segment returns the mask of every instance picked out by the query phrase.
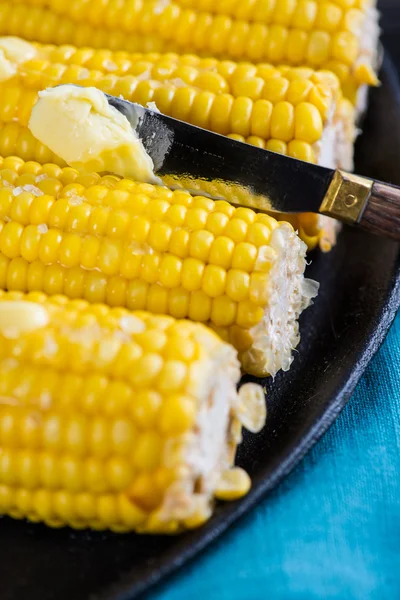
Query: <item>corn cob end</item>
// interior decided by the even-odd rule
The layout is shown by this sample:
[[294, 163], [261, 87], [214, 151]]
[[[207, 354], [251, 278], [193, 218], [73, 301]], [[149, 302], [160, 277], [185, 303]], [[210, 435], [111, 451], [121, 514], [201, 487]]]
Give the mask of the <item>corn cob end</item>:
[[268, 301], [261, 319], [250, 331], [251, 346], [238, 353], [240, 358], [244, 371], [259, 377], [269, 375], [273, 376], [280, 370], [288, 371], [293, 360], [292, 352], [299, 342], [299, 336], [298, 319], [303, 310], [309, 306], [318, 291], [318, 283], [304, 278], [307, 246], [297, 235], [290, 224], [286, 222], [282, 222], [273, 230], [265, 263], [270, 266], [268, 288], [264, 291], [268, 296]]

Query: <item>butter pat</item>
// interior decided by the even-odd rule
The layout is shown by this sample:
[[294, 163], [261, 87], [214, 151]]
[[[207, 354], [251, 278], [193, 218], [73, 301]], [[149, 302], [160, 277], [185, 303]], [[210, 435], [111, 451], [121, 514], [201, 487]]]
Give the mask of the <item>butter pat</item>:
[[0, 333], [7, 338], [16, 338], [21, 335], [43, 328], [49, 323], [49, 316], [46, 310], [43, 306], [32, 302], [14, 301], [1, 303], [0, 308]]
[[154, 174], [154, 166], [151, 158], [146, 152], [141, 141], [125, 116], [109, 104], [104, 93], [95, 88], [83, 88], [72, 85], [64, 85], [54, 88], [50, 88], [39, 93], [39, 99], [32, 111], [28, 127], [34, 136], [72, 167], [83, 173], [96, 172], [109, 172], [122, 176], [149, 183], [159, 183], [159, 179]]
[[19, 38], [10, 36], [11, 37], [0, 37], [0, 82], [6, 81], [14, 76], [17, 72], [18, 65], [35, 57], [37, 52], [33, 45]]

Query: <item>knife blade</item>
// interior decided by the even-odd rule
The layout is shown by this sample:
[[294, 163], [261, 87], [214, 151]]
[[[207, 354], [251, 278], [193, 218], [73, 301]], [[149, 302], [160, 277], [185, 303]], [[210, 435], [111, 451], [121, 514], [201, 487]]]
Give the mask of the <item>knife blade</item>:
[[203, 192], [215, 198], [224, 198], [229, 194], [229, 202], [241, 205], [245, 204], [263, 210], [293, 213], [318, 211], [335, 174], [335, 170], [317, 166], [252, 146], [200, 128], [178, 120], [139, 105], [111, 96], [107, 96], [109, 103], [125, 115], [140, 138], [146, 151], [153, 160], [156, 175], [169, 185], [185, 188], [193, 192]]
[[122, 99], [107, 95], [109, 104], [124, 114], [141, 140], [146, 151], [153, 160], [155, 173], [165, 185], [174, 188], [181, 188], [196, 194], [207, 195], [214, 199], [224, 199], [233, 205], [249, 207], [257, 211], [266, 212], [289, 213], [318, 212], [360, 227], [374, 233], [400, 241], [400, 188], [363, 177], [305, 162], [246, 144], [175, 119], [159, 112]]

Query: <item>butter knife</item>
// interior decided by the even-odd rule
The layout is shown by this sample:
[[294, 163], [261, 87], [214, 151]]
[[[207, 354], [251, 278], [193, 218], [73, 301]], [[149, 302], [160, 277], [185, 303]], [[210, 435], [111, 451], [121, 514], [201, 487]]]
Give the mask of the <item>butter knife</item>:
[[145, 150], [153, 160], [155, 173], [167, 186], [185, 189], [196, 194], [203, 194], [215, 199], [224, 199], [237, 206], [245, 206], [261, 212], [296, 213], [311, 212], [324, 214], [373, 233], [400, 241], [400, 188], [390, 184], [377, 181], [338, 170], [331, 169], [308, 163], [249, 145], [172, 118], [149, 108], [107, 95], [108, 102], [126, 116], [143, 143]]

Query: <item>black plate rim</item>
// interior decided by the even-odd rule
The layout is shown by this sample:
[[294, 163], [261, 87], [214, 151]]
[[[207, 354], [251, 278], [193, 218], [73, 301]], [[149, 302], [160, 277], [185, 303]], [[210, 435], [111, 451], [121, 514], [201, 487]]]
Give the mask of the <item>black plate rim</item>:
[[[256, 483], [246, 497], [225, 507], [223, 514], [216, 516], [199, 530], [183, 535], [180, 542], [174, 546], [172, 551], [167, 552], [162, 564], [155, 569], [150, 566], [141, 576], [140, 581], [129, 582], [129, 574], [116, 584], [114, 593], [110, 587], [105, 593], [96, 596], [96, 600], [132, 600], [147, 594], [151, 589], [195, 557], [262, 500], [294, 469], [334, 423], [352, 396], [357, 385], [369, 364], [382, 345], [400, 308], [400, 263], [393, 275], [386, 299], [382, 304], [380, 314], [363, 346], [356, 349], [352, 358], [352, 368], [349, 372], [347, 380], [336, 391], [334, 400], [327, 411], [323, 413], [306, 434], [284, 460], [280, 462], [268, 477]], [[397, 83], [395, 91], [400, 105], [400, 82], [394, 64], [386, 51], [383, 62], [383, 69], [392, 81]], [[192, 539], [188, 542], [187, 535]]]

